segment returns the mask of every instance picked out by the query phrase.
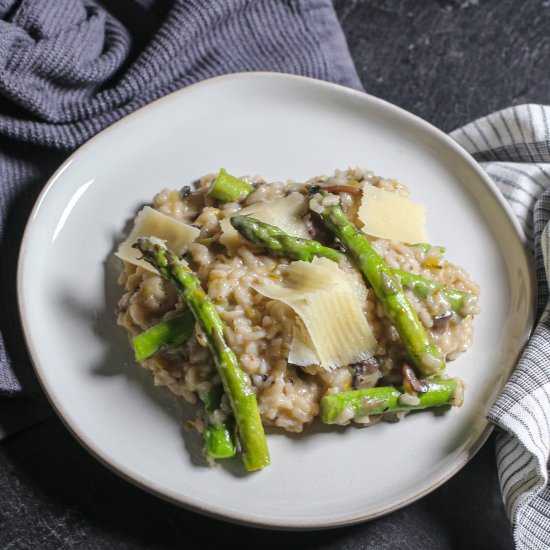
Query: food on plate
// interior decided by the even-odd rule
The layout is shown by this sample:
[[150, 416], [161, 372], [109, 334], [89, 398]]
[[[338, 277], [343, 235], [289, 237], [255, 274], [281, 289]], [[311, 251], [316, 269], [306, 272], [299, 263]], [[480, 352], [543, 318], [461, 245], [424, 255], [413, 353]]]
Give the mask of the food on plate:
[[321, 401], [321, 410], [320, 414], [323, 422], [329, 424], [341, 424], [353, 419], [357, 422], [368, 421], [369, 415], [378, 415], [389, 412], [416, 410], [447, 405], [461, 406], [463, 398], [463, 382], [458, 378], [449, 378], [425, 383], [425, 388], [416, 394], [405, 389], [391, 386], [384, 386], [330, 394], [323, 397]]
[[223, 324], [213, 302], [203, 290], [197, 277], [179, 258], [175, 253], [168, 251], [162, 242], [158, 243], [156, 237], [149, 238], [143, 237], [138, 239], [136, 247], [148, 262], [156, 268], [163, 278], [172, 283], [182, 297], [197, 321], [197, 325], [209, 347], [217, 372], [229, 401], [234, 418], [242, 451], [244, 466], [251, 471], [260, 469], [269, 464], [270, 458], [255, 395], [250, 386], [246, 375], [240, 366], [234, 352], [225, 341]]
[[474, 317], [478, 314], [479, 289], [463, 269], [447, 261], [444, 247], [431, 245], [425, 231], [425, 208], [410, 199], [406, 186], [358, 167], [302, 182], [267, 182], [259, 177], [237, 178], [222, 169], [179, 191], [164, 189], [137, 215], [134, 228], [117, 253], [124, 263], [119, 280], [125, 291], [117, 306], [118, 321], [129, 333], [138, 362], [153, 373], [155, 382], [190, 402], [203, 401], [202, 411], [189, 424], [203, 434], [205, 454], [209, 462], [241, 454], [246, 470], [259, 470], [270, 463], [264, 425], [299, 433], [318, 416], [326, 424], [373, 424], [381, 419], [395, 421], [411, 410], [462, 404], [464, 389], [461, 379], [448, 376], [445, 365], [472, 346]]

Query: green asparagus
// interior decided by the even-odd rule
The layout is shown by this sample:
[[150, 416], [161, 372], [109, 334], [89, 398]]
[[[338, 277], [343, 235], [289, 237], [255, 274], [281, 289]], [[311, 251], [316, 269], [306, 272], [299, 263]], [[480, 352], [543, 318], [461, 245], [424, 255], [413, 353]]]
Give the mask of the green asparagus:
[[334, 249], [324, 246], [317, 241], [293, 237], [276, 227], [247, 216], [240, 215], [230, 218], [230, 223], [240, 234], [254, 245], [264, 247], [274, 254], [297, 260], [301, 260], [311, 262], [315, 256], [324, 257], [336, 262], [340, 261], [345, 256]]
[[218, 176], [211, 183], [208, 193], [210, 196], [223, 202], [240, 202], [250, 195], [254, 190], [253, 186], [229, 174], [222, 168], [219, 172]]
[[423, 377], [431, 377], [441, 373], [445, 368], [445, 360], [439, 351], [430, 340], [411, 304], [405, 295], [401, 285], [392, 271], [372, 246], [366, 236], [354, 226], [346, 216], [339, 205], [324, 206], [319, 212], [327, 228], [335, 234], [343, 245], [353, 257], [359, 268], [373, 289], [378, 299], [384, 307], [387, 314], [400, 335], [404, 348], [412, 363], [416, 366]]
[[[298, 238], [289, 235], [279, 228], [248, 216], [234, 216], [230, 220], [233, 227], [238, 230], [241, 235], [254, 245], [265, 248], [274, 254], [296, 260], [311, 261], [315, 257], [325, 257], [338, 263], [345, 255], [334, 249], [325, 246], [317, 241]], [[439, 291], [445, 296], [453, 310], [460, 313], [465, 300], [470, 295], [466, 292], [455, 290], [447, 286], [441, 285], [423, 277], [401, 270], [394, 269], [393, 272], [404, 287], [411, 289], [419, 298], [425, 299]]]
[[343, 424], [353, 419], [390, 412], [417, 410], [448, 405], [462, 406], [464, 385], [458, 377], [453, 379], [435, 380], [427, 383], [427, 392], [409, 395], [402, 388], [391, 386], [384, 386], [325, 395], [321, 400], [320, 409], [320, 415], [323, 422], [327, 424]]
[[190, 310], [187, 310], [183, 313], [165, 320], [151, 327], [133, 338], [132, 342], [136, 359], [140, 363], [150, 358], [160, 351], [163, 347], [174, 346], [186, 342], [193, 332], [195, 324], [194, 316]]
[[165, 246], [156, 239], [141, 238], [133, 246], [142, 252], [144, 259], [156, 268], [162, 276], [173, 283], [184, 298], [205, 335], [216, 366], [232, 408], [242, 449], [244, 466], [249, 471], [257, 470], [269, 465], [270, 459], [266, 439], [257, 404], [256, 397], [248, 382], [246, 375], [239, 365], [236, 356], [224, 339], [222, 322], [213, 303], [203, 290], [197, 277], [175, 254], [167, 250]]
[[442, 285], [418, 275], [402, 270], [394, 269], [393, 273], [401, 283], [403, 287], [410, 288], [420, 299], [425, 299], [439, 292], [447, 299], [452, 310], [459, 314], [461, 314], [465, 301], [471, 295], [467, 292], [453, 289], [446, 285]]
[[[133, 344], [136, 360], [141, 363], [153, 356], [163, 349], [184, 343], [192, 335], [196, 321], [191, 311], [187, 310], [181, 314], [162, 321], [133, 338]], [[220, 403], [223, 392], [222, 385], [217, 385], [203, 397], [207, 415], [207, 426], [204, 433], [206, 455], [213, 458], [228, 458], [234, 456], [235, 450], [232, 433], [233, 432], [232, 419], [214, 423], [211, 420]]]
[[233, 421], [232, 417], [222, 420], [215, 417], [220, 414], [220, 405], [224, 392], [222, 384], [217, 384], [208, 392], [203, 396], [206, 412], [206, 424], [204, 433], [205, 449], [206, 455], [211, 458], [217, 459], [230, 458], [235, 455], [235, 445], [232, 433], [233, 431]]

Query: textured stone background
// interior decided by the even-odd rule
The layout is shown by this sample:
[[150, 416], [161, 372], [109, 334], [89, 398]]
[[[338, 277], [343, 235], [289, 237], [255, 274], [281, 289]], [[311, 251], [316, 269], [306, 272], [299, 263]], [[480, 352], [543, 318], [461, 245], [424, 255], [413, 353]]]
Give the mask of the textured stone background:
[[[222, 548], [259, 549], [292, 548], [358, 550], [419, 549], [432, 550], [512, 548], [512, 540], [500, 500], [491, 440], [455, 478], [419, 502], [370, 523], [337, 530], [306, 533], [271, 532], [231, 525], [190, 513], [145, 494], [108, 471], [79, 446], [55, 417], [0, 445], [0, 549], [163, 549], [180, 548], [209, 549]], [[496, 109], [525, 102], [550, 102], [550, 0], [333, 0], [366, 91], [412, 111], [447, 131]]]
[[550, 99], [550, 0], [334, 0], [358, 71], [367, 92], [396, 104], [425, 118], [443, 130], [449, 131], [489, 112], [515, 104], [531, 102], [548, 103]]

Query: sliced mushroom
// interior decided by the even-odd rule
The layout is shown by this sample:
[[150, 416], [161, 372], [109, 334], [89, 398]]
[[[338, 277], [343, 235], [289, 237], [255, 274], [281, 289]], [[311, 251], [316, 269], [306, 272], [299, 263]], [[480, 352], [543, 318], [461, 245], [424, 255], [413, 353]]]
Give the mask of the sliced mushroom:
[[449, 323], [453, 316], [453, 312], [449, 310], [442, 315], [435, 316], [433, 320], [433, 331], [440, 333], [444, 332], [447, 328]]
[[353, 365], [353, 387], [356, 389], [363, 389], [375, 387], [381, 375], [378, 362], [375, 357], [371, 356], [366, 359]]
[[316, 240], [329, 247], [335, 245], [335, 239], [333, 234], [326, 228], [320, 215], [314, 211], [310, 211], [304, 218], [309, 235]]
[[405, 392], [411, 394], [420, 393], [424, 393], [428, 391], [428, 387], [425, 381], [417, 377], [412, 367], [408, 363], [404, 362], [402, 367], [403, 383], [403, 388]]
[[345, 192], [351, 194], [351, 195], [362, 196], [363, 192], [360, 187], [356, 187], [345, 185], [332, 185], [323, 187], [323, 190], [332, 193], [340, 193]]

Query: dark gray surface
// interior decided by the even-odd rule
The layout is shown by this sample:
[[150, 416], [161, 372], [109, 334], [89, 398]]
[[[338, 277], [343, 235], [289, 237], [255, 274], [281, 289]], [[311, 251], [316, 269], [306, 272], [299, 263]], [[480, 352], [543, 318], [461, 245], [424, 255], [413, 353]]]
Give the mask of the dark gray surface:
[[550, 0], [334, 0], [359, 75], [367, 92], [387, 100], [421, 116], [447, 132], [493, 111], [520, 103], [548, 103], [550, 99]]
[[[13, 438], [0, 445], [0, 548], [20, 549], [111, 548], [242, 548], [397, 549], [511, 549], [512, 541], [500, 498], [491, 440], [456, 477], [422, 500], [385, 517], [358, 526], [322, 532], [302, 533], [271, 532], [231, 525], [187, 512], [146, 494], [112, 474], [85, 452], [55, 418]], [[447, 131], [498, 108], [525, 102], [550, 102], [550, 1], [484, 0], [440, 1], [416, 0], [334, 0], [358, 70], [367, 91], [414, 112]]]

